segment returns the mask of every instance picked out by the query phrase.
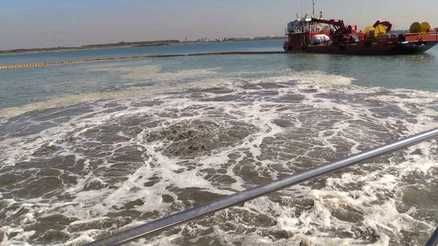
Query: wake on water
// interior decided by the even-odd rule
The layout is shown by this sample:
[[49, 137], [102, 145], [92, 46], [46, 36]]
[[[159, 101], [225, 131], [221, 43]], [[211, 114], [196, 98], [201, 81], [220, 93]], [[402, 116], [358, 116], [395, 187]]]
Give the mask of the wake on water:
[[[388, 90], [381, 88], [366, 88], [352, 85], [352, 78], [312, 71], [249, 79], [244, 77], [207, 80], [203, 78], [213, 74], [215, 70], [183, 71], [179, 74], [161, 73], [158, 68], [150, 67], [145, 70], [121, 71], [130, 79], [141, 79], [151, 74], [170, 84], [168, 89], [129, 90], [113, 93], [81, 95], [3, 111], [0, 132], [0, 239], [3, 244], [45, 245], [52, 244], [80, 245], [115, 229], [129, 227], [198, 205], [207, 203], [223, 196], [306, 170], [436, 126], [437, 122], [438, 96], [432, 93], [410, 90]], [[438, 149], [435, 140], [371, 161], [364, 165], [272, 194], [216, 214], [139, 241], [132, 245], [422, 245], [438, 222], [438, 161]], [[194, 81], [181, 86], [176, 81], [190, 78]], [[55, 102], [58, 107], [46, 107]]]

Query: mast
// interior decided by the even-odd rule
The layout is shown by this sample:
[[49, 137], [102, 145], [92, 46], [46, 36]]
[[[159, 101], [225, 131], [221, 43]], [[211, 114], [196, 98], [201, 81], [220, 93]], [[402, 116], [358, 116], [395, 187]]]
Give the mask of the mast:
[[315, 9], [316, 1], [314, 0], [312, 0], [313, 11], [312, 14], [313, 12], [312, 17], [315, 17]]

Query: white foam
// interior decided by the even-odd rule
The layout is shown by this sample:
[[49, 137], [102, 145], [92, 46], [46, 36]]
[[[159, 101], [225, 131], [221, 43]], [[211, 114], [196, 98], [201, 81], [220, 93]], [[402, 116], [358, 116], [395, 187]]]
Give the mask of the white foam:
[[[47, 214], [56, 209], [65, 215], [78, 218], [80, 223], [93, 218], [102, 218], [109, 212], [113, 211], [113, 206], [139, 199], [148, 201], [140, 207], [141, 211], [158, 211], [164, 214], [169, 212], [169, 205], [162, 201], [162, 194], [168, 194], [174, 197], [178, 197], [165, 188], [172, 186], [182, 189], [195, 187], [218, 194], [230, 194], [229, 189], [242, 190], [245, 186], [244, 180], [234, 173], [233, 169], [248, 152], [256, 159], [261, 156], [261, 147], [264, 139], [283, 134], [287, 130], [271, 123], [283, 115], [293, 119], [301, 113], [288, 109], [284, 111], [277, 111], [279, 103], [258, 99], [254, 101], [238, 102], [206, 102], [179, 95], [161, 95], [163, 88], [159, 90], [128, 90], [110, 94], [100, 93], [83, 95], [71, 98], [67, 97], [39, 104], [17, 108], [11, 115], [31, 110], [97, 100], [104, 98], [116, 98], [118, 102], [128, 106], [137, 99], [148, 95], [150, 99], [160, 99], [163, 103], [157, 106], [133, 107], [117, 112], [107, 113], [96, 103], [95, 114], [87, 118], [75, 117], [70, 121], [44, 131], [37, 136], [1, 140], [0, 145], [7, 148], [7, 163], [13, 164], [28, 157], [42, 145], [64, 140], [74, 131], [73, 139], [85, 131], [128, 116], [137, 115], [151, 115], [155, 117], [167, 112], [182, 112], [186, 108], [192, 106], [201, 106], [223, 112], [245, 123], [255, 126], [256, 131], [236, 145], [215, 150], [211, 155], [197, 157], [194, 161], [201, 165], [192, 170], [177, 174], [179, 158], [166, 156], [162, 153], [163, 141], [145, 142], [145, 133], [157, 129], [147, 129], [129, 143], [142, 146], [150, 157], [127, 180], [113, 188], [108, 188], [97, 191], [82, 191], [87, 182], [94, 178], [91, 174], [78, 180], [78, 185], [69, 188], [65, 193], [75, 195], [74, 201], [68, 204], [42, 203], [36, 199], [27, 201], [36, 207], [29, 206], [30, 211], [25, 222], [35, 220], [35, 213]], [[416, 172], [426, 177], [432, 169], [438, 167], [436, 158], [430, 150], [432, 143], [425, 143], [416, 147], [422, 150], [422, 155], [405, 154], [407, 161], [400, 163], [394, 163], [390, 166], [379, 165], [379, 169], [359, 176], [351, 173], [347, 173], [338, 178], [328, 178], [325, 187], [310, 191], [308, 187], [299, 186], [303, 196], [314, 201], [315, 206], [295, 218], [295, 207], [281, 206], [265, 197], [245, 204], [245, 208], [263, 214], [278, 214], [278, 228], [291, 232], [296, 236], [282, 242], [289, 243], [300, 240], [318, 245], [323, 241], [327, 245], [347, 245], [357, 243], [367, 243], [360, 240], [333, 238], [328, 239], [321, 228], [341, 229], [348, 231], [352, 224], [338, 219], [333, 216], [330, 209], [348, 206], [364, 214], [364, 222], [358, 222], [375, 230], [380, 240], [373, 245], [388, 245], [391, 236], [400, 234], [400, 230], [412, 230], [416, 223], [425, 223], [409, 213], [401, 213], [397, 210], [395, 198], [387, 197], [383, 200], [375, 194], [395, 194], [401, 191], [401, 176]], [[409, 112], [408, 103], [416, 103], [423, 111], [415, 116], [416, 123], [398, 118], [379, 119], [367, 108], [341, 103], [331, 99], [316, 97], [316, 93], [336, 92], [353, 95], [358, 92], [371, 93], [380, 90], [376, 88], [359, 88], [348, 85], [355, 79], [337, 75], [332, 75], [314, 71], [308, 71], [245, 81], [249, 83], [298, 81], [296, 87], [278, 88], [280, 96], [292, 92], [297, 94], [303, 89], [317, 89], [315, 93], [303, 94], [304, 98], [300, 105], [319, 110], [335, 110], [348, 116], [352, 120], [366, 119], [373, 123], [383, 125], [397, 125], [397, 122], [407, 128], [405, 134], [411, 134], [435, 126], [430, 117], [437, 113], [428, 106], [436, 100], [437, 94], [407, 91], [398, 91], [408, 98], [392, 95], [373, 96], [372, 99], [398, 106], [404, 111]], [[144, 79], [156, 76], [158, 79], [172, 81], [180, 77], [191, 78], [213, 75], [216, 71], [192, 70], [166, 74], [153, 67], [127, 69], [127, 79]], [[213, 185], [198, 173], [204, 168], [214, 168], [228, 162], [231, 153], [238, 153], [242, 156], [234, 164], [227, 168], [227, 175], [237, 181], [225, 189]], [[353, 127], [348, 120], [335, 123], [328, 132], [318, 132], [316, 140], [326, 148], [337, 151], [333, 138], [338, 137], [353, 142], [352, 153], [358, 152], [359, 143], [345, 135]], [[230, 95], [247, 92], [238, 86], [242, 81], [227, 78], [210, 84], [200, 85], [201, 79], [196, 83], [167, 90], [179, 91], [186, 88], [222, 85], [233, 90]], [[255, 242], [267, 245], [281, 243], [255, 234], [243, 235], [243, 244], [250, 245]], [[201, 109], [198, 115], [175, 118], [159, 118], [169, 125], [187, 120], [204, 119], [208, 116]], [[73, 245], [88, 241], [100, 232], [94, 230], [81, 232], [81, 235], [66, 244]], [[155, 173], [159, 174], [160, 181], [152, 187], [143, 186]], [[229, 242], [237, 238], [215, 229], [215, 235], [219, 235]], [[364, 183], [361, 189], [340, 190], [339, 187], [347, 188], [357, 182]], [[170, 245], [175, 236], [158, 240], [157, 244]], [[355, 129], [357, 136], [367, 136], [369, 128]], [[63, 154], [73, 154], [80, 156], [72, 151], [68, 143], [64, 143]], [[20, 237], [14, 239], [28, 242], [29, 232], [20, 232]], [[284, 195], [295, 196], [297, 190], [286, 190]], [[275, 163], [271, 160], [262, 162], [265, 167]], [[370, 144], [376, 144], [383, 139], [370, 140]], [[297, 121], [294, 126], [299, 127], [304, 123]], [[390, 172], [388, 168], [395, 168], [397, 173]], [[134, 220], [130, 225], [138, 223]]]

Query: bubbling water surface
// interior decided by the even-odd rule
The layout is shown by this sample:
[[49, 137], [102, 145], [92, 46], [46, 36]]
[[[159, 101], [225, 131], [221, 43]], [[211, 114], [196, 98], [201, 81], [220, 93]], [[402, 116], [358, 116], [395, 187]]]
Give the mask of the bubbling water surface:
[[[111, 96], [95, 96], [53, 107], [34, 108], [3, 116], [0, 125], [0, 242], [6, 244], [59, 245], [81, 245], [116, 229], [126, 228], [195, 206], [202, 205], [227, 195], [309, 169], [437, 126], [438, 96], [434, 93], [411, 90], [389, 90], [381, 88], [368, 88], [351, 85], [352, 78], [312, 71], [258, 78], [226, 78], [216, 83], [198, 76], [212, 71], [192, 71], [186, 74], [197, 74], [198, 85], [158, 92], [128, 90]], [[423, 244], [438, 221], [438, 148], [434, 140], [355, 167], [275, 193], [135, 242], [131, 245], [419, 245]], [[143, 78], [145, 72], [159, 73], [153, 69], [130, 71], [123, 76]], [[166, 80], [173, 81], [165, 73]]]

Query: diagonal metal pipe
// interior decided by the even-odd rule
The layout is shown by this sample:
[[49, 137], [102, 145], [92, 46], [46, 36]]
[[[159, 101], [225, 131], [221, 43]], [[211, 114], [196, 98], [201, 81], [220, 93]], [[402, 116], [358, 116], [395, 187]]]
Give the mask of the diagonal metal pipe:
[[321, 166], [294, 176], [292, 176], [261, 186], [231, 195], [206, 205], [180, 212], [161, 219], [144, 224], [127, 230], [112, 234], [110, 237], [90, 243], [88, 246], [104, 246], [120, 245], [139, 238], [154, 232], [158, 231], [216, 212], [245, 202], [270, 193], [328, 174], [348, 167], [361, 162], [408, 147], [433, 138], [438, 137], [438, 128], [415, 135], [390, 144], [379, 147], [372, 150], [355, 155], [343, 160]]

